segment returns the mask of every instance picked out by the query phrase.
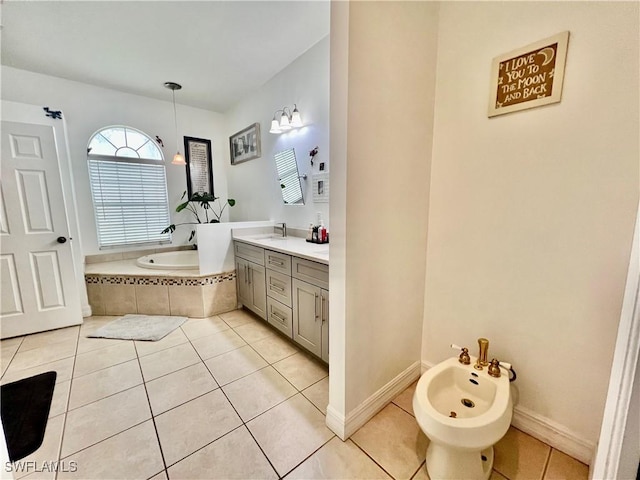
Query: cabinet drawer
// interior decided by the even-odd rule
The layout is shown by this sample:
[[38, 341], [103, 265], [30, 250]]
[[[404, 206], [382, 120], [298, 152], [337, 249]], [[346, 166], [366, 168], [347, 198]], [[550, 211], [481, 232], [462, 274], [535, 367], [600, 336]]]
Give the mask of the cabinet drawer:
[[317, 286], [327, 289], [329, 288], [329, 266], [324, 264], [319, 263], [296, 257], [293, 257], [292, 262], [292, 276]]
[[271, 270], [267, 268], [266, 271], [266, 283], [267, 295], [272, 298], [275, 299], [289, 307], [292, 307], [291, 286], [291, 277]]
[[264, 265], [264, 249], [259, 247], [236, 241], [234, 243], [234, 247], [235, 255], [242, 258], [249, 260], [260, 265]]
[[268, 323], [275, 327], [290, 338], [292, 337], [292, 309], [274, 299], [267, 297], [267, 317]]
[[264, 250], [264, 265], [269, 269], [271, 269], [283, 274], [287, 275], [291, 275], [291, 257], [285, 254], [268, 250]]

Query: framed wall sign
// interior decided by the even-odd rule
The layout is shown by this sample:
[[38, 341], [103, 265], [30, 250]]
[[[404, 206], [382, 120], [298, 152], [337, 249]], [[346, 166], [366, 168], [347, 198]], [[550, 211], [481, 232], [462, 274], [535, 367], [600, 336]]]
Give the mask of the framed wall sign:
[[561, 101], [564, 72], [568, 44], [569, 32], [565, 31], [556, 35], [525, 46], [494, 58], [492, 62], [488, 116], [491, 117], [520, 110], [532, 108]]
[[254, 124], [236, 133], [229, 138], [230, 146], [230, 152], [231, 164], [235, 165], [242, 162], [261, 157], [260, 132], [260, 123], [254, 123]]
[[188, 198], [191, 198], [193, 194], [197, 192], [214, 194], [213, 187], [212, 159], [211, 144], [211, 140], [190, 137], [184, 137]]

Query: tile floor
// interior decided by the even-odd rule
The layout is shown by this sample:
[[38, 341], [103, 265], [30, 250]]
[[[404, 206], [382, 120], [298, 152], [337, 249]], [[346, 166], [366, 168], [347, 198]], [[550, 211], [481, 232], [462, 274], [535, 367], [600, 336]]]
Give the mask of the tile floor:
[[[80, 326], [6, 340], [1, 342], [2, 384], [49, 370], [59, 372], [44, 442], [38, 451], [21, 461], [29, 470], [14, 472], [14, 478], [37, 479], [71, 478], [202, 479], [304, 479], [319, 478], [344, 479], [428, 479], [423, 460], [427, 442], [412, 416], [411, 400], [415, 384], [402, 393], [344, 443], [325, 427], [324, 413], [328, 399], [328, 367], [305, 354], [250, 313], [236, 311], [205, 319], [191, 319], [159, 342], [139, 342], [86, 338], [89, 333], [115, 317], [90, 317]], [[496, 457], [492, 479], [587, 479], [587, 466], [512, 427], [496, 448]], [[60, 461], [57, 475], [42, 462]]]

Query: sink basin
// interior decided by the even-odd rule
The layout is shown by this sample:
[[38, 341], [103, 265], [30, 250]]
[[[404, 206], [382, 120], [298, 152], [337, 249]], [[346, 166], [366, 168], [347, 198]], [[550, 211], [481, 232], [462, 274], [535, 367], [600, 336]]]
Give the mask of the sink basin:
[[281, 235], [277, 234], [261, 234], [257, 235], [254, 235], [248, 238], [250, 238], [256, 240], [285, 240], [289, 237], [282, 237]]

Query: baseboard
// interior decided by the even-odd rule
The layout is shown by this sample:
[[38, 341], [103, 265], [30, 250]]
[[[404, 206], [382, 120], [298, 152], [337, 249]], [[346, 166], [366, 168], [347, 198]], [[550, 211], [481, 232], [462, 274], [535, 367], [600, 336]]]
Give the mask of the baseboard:
[[341, 440], [345, 441], [348, 437], [345, 436], [345, 417], [338, 412], [330, 405], [328, 404], [326, 414], [326, 426], [338, 436]]
[[88, 304], [86, 305], [82, 305], [81, 310], [82, 316], [83, 318], [90, 317], [92, 314], [92, 310], [90, 305]]
[[563, 426], [522, 406], [515, 406], [512, 421], [512, 425], [522, 431], [586, 464], [590, 464], [592, 460], [595, 449], [595, 444], [586, 441], [580, 438], [574, 433]]
[[420, 376], [420, 368], [421, 364], [418, 360], [377, 391], [345, 416], [341, 415], [330, 406], [327, 409], [327, 413], [326, 422], [327, 426], [343, 440], [348, 438], [366, 423]]
[[[577, 459], [586, 464], [590, 464], [592, 460], [595, 449], [595, 444], [585, 441], [563, 426], [522, 406], [515, 406], [511, 423], [514, 427], [555, 448]], [[421, 365], [423, 373], [435, 364], [422, 360]]]

